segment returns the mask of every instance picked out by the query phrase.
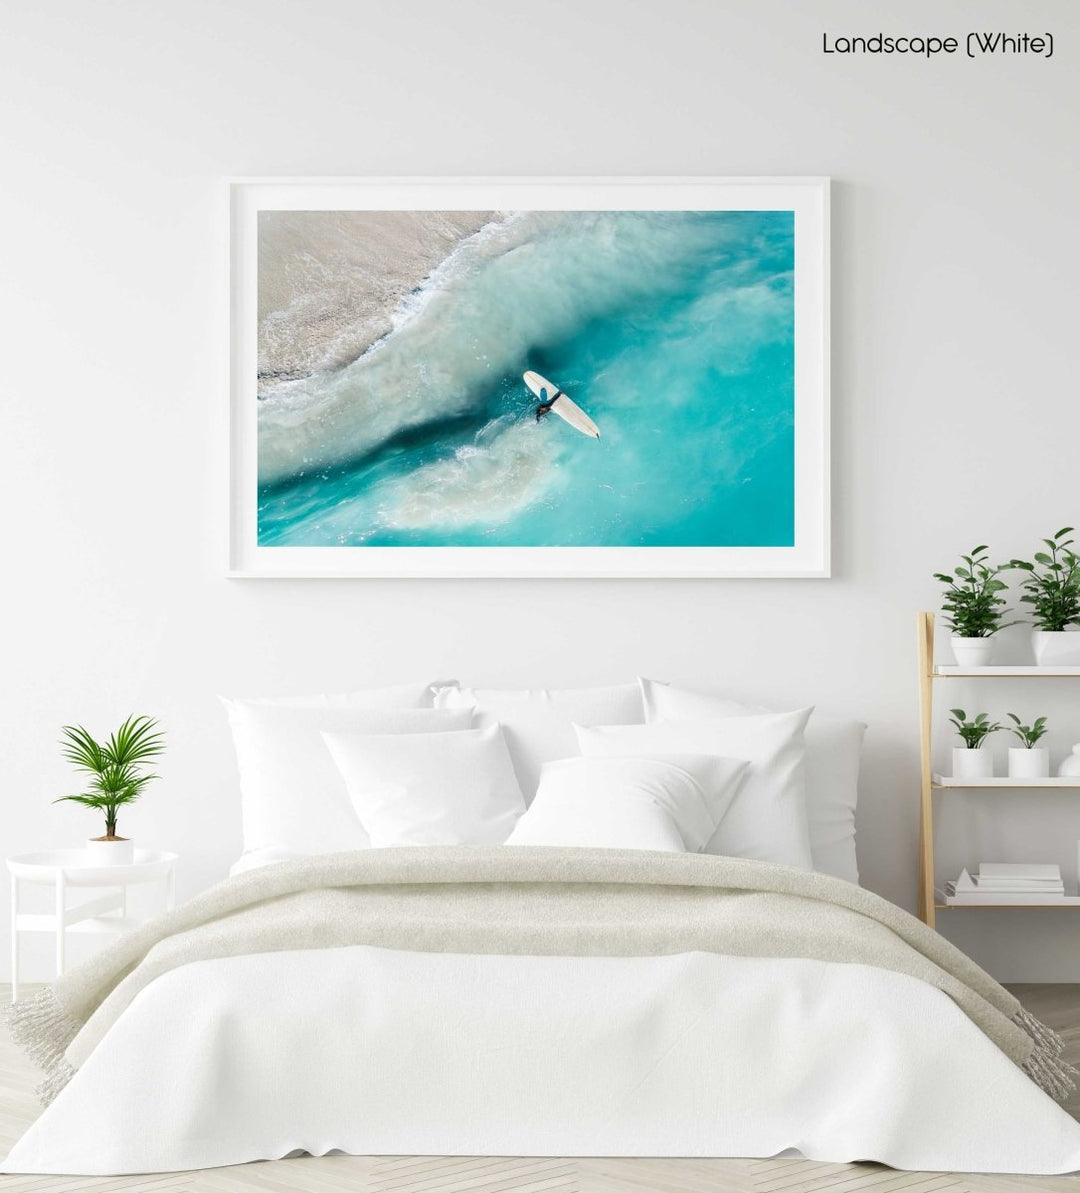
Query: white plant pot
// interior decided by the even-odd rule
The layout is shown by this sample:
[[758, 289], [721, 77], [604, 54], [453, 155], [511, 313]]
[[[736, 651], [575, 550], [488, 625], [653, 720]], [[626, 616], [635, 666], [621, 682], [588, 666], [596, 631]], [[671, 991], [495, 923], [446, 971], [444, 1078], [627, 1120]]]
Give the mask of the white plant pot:
[[979, 667], [989, 665], [993, 651], [993, 640], [989, 638], [974, 638], [951, 636], [950, 643], [958, 665], [965, 668]]
[[1080, 632], [1070, 631], [1048, 631], [1037, 629], [1032, 631], [1032, 640], [1037, 666], [1080, 666]]
[[1068, 778], [1080, 778], [1080, 743], [1074, 745], [1072, 751], [1060, 764], [1058, 770], [1058, 776]]
[[979, 780], [993, 777], [993, 756], [990, 751], [982, 748], [970, 749], [963, 747], [953, 747], [953, 778], [967, 780]]
[[131, 865], [134, 860], [134, 840], [119, 838], [114, 840], [94, 839], [87, 840], [85, 848], [87, 864], [93, 866], [112, 866]]
[[1048, 749], [1039, 747], [1027, 748], [1008, 748], [1008, 771], [1009, 777], [1020, 779], [1038, 779], [1048, 777], [1050, 772]]

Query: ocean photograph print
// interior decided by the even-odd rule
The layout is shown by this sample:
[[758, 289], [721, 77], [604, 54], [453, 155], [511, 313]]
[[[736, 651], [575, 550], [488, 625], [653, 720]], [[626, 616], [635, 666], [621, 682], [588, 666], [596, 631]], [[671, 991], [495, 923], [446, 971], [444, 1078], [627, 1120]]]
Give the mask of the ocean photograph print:
[[820, 178], [771, 179], [461, 179], [240, 180], [230, 184], [230, 574], [240, 576], [701, 576], [827, 576], [829, 572], [828, 181]]

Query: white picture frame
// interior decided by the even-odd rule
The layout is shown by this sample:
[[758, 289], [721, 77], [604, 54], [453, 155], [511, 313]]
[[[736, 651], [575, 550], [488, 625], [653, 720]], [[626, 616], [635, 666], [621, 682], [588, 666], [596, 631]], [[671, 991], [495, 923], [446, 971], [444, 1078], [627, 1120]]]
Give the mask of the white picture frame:
[[[525, 577], [825, 578], [830, 575], [829, 179], [816, 177], [772, 178], [478, 178], [456, 179], [398, 178], [245, 178], [229, 180], [229, 526], [228, 575], [240, 578]], [[794, 219], [794, 542], [788, 546], [269, 546], [258, 540], [258, 216], [261, 211], [791, 211]]]

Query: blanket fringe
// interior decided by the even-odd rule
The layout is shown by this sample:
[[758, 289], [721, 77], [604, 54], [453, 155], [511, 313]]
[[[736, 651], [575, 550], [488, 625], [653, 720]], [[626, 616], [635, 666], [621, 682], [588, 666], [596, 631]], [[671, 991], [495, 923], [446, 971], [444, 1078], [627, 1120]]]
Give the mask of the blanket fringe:
[[35, 1092], [44, 1108], [49, 1106], [52, 1102], [65, 1087], [75, 1074], [75, 1070], [66, 1060], [62, 1060], [48, 1077], [47, 1077], [35, 1087]]
[[1030, 1055], [1020, 1068], [1051, 1097], [1060, 1102], [1065, 1100], [1076, 1087], [1080, 1072], [1063, 1058], [1064, 1045], [1059, 1035], [1022, 1007], [1011, 1020], [1033, 1040], [1034, 1047]]
[[46, 987], [33, 997], [8, 1005], [5, 1015], [13, 1041], [46, 1073], [45, 1080], [35, 1089], [43, 1104], [47, 1105], [58, 1095], [74, 1074], [74, 1070], [66, 1060], [65, 1051], [79, 1030], [79, 1024], [62, 1009], [50, 987]]

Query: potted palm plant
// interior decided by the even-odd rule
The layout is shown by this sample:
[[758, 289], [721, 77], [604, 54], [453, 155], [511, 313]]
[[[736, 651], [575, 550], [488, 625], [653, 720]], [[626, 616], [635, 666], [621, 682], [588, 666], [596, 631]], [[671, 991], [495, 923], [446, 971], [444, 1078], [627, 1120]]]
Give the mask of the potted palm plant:
[[1010, 712], [1008, 716], [1013, 723], [1007, 730], [1022, 743], [1020, 747], [1010, 747], [1008, 754], [1008, 772], [1010, 777], [1026, 779], [1044, 778], [1049, 776], [1049, 750], [1036, 744], [1047, 734], [1047, 718], [1043, 716], [1039, 717], [1030, 725], [1024, 725], [1016, 714]]
[[1080, 559], [1073, 549], [1072, 527], [1064, 527], [1051, 538], [1042, 540], [1048, 550], [1036, 553], [1032, 561], [1012, 560], [1009, 566], [1026, 572], [1021, 602], [1032, 607], [1034, 626], [1032, 637], [1037, 665], [1080, 666], [1080, 634], [1069, 631], [1080, 624]]
[[979, 713], [970, 722], [964, 709], [952, 709], [950, 720], [964, 744], [953, 749], [953, 778], [965, 780], [979, 780], [993, 777], [993, 759], [991, 753], [982, 749], [987, 738], [993, 733], [1000, 731], [1003, 725], [990, 721], [987, 713]]
[[961, 556], [961, 563], [952, 574], [935, 573], [934, 578], [947, 586], [942, 605], [946, 624], [952, 632], [951, 645], [958, 664], [963, 667], [986, 666], [990, 661], [993, 649], [992, 636], [1005, 626], [1002, 621], [1006, 611], [1006, 601], [1000, 594], [1008, 588], [1007, 584], [998, 578], [1005, 566], [989, 565], [986, 544], [972, 548], [970, 554]]
[[117, 819], [119, 809], [136, 801], [148, 783], [157, 776], [144, 770], [150, 760], [164, 752], [163, 735], [157, 731], [157, 721], [147, 716], [131, 716], [104, 742], [98, 742], [83, 726], [63, 726], [60, 745], [65, 759], [90, 777], [85, 792], [59, 797], [55, 802], [71, 801], [104, 812], [105, 834], [87, 841], [88, 860], [95, 865], [129, 865], [134, 859], [134, 842], [117, 835]]

